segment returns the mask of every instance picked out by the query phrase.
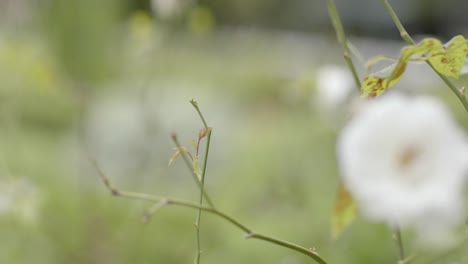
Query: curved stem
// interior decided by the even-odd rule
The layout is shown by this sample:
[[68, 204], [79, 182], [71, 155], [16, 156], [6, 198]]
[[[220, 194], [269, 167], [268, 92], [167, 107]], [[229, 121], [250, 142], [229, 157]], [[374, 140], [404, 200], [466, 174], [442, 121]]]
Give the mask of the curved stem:
[[[198, 113], [204, 125], [207, 132], [207, 138], [205, 150], [205, 154], [200, 183], [200, 188], [199, 205], [202, 206], [203, 204], [203, 198], [205, 178], [208, 159], [209, 150], [210, 146], [212, 129], [208, 127], [206, 122], [200, 110], [196, 101], [192, 99], [190, 102]], [[196, 227], [197, 252], [195, 264], [200, 264], [201, 250], [200, 234], [201, 212], [201, 208], [198, 208], [197, 216], [195, 225]], [[197, 155], [198, 157], [199, 144], [202, 137], [199, 137], [199, 141], [197, 145]]]
[[[192, 166], [185, 152], [181, 150], [181, 155], [187, 167], [190, 171], [192, 175], [204, 198], [211, 207], [214, 207], [214, 204], [204, 188], [202, 188], [202, 185], [200, 180], [198, 180], [198, 177], [192, 168]], [[174, 132], [171, 136], [171, 137], [174, 143], [178, 149], [181, 149], [182, 147], [179, 142], [176, 134]]]
[[293, 243], [282, 240], [256, 233], [251, 233], [246, 235], [246, 238], [253, 238], [265, 241], [279, 245], [283, 247], [289, 248], [296, 251], [300, 252], [312, 258], [318, 262], [319, 263], [325, 264], [327, 263], [325, 260], [318, 256], [317, 252], [312, 248], [313, 249], [308, 249], [306, 248]]
[[208, 127], [207, 123], [198, 106], [198, 104], [193, 98], [190, 102], [194, 108], [195, 108], [201, 119], [203, 123], [205, 128], [208, 130], [209, 127]]
[[[387, 0], [382, 0], [383, 5], [384, 5], [400, 33], [400, 35], [408, 44], [412, 45], [416, 44], [412, 37], [408, 33], [404, 27], [393, 9]], [[450, 89], [458, 98], [464, 107], [468, 113], [468, 100], [465, 95], [463, 88], [459, 89], [445, 76], [437, 72], [429, 61], [426, 61], [428, 64], [434, 71]]]
[[165, 206], [172, 205], [201, 210], [217, 216], [231, 224], [246, 233], [245, 237], [257, 239], [265, 241], [290, 249], [308, 256], [320, 264], [328, 264], [315, 250], [311, 250], [293, 243], [254, 232], [253, 230], [241, 223], [239, 221], [223, 212], [212, 207], [202, 206], [196, 203], [170, 198], [157, 196], [141, 193], [122, 191], [114, 187], [109, 179], [98, 166], [96, 162], [93, 163], [97, 170], [101, 179], [105, 186], [113, 196], [135, 199], [144, 200], [158, 203], [159, 208]]
[[352, 60], [351, 55], [350, 49], [348, 45], [348, 41], [345, 33], [343, 27], [341, 20], [335, 5], [334, 0], [327, 0], [328, 4], [328, 9], [331, 19], [334, 28], [337, 35], [338, 40], [343, 47], [344, 51], [344, 58], [353, 76], [357, 88], [360, 92], [361, 84], [355, 67]]

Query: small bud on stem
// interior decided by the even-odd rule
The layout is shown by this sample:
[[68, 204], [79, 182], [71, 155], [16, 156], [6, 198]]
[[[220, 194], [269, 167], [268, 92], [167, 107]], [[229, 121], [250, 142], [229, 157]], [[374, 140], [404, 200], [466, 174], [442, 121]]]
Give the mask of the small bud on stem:
[[207, 133], [207, 132], [206, 128], [201, 128], [199, 132], [199, 136], [198, 134], [199, 140], [205, 137]]

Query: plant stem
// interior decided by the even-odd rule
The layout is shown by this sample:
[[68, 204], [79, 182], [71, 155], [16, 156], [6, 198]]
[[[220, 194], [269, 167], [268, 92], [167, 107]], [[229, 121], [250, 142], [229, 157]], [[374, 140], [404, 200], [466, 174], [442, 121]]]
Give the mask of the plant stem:
[[[206, 122], [200, 110], [196, 101], [192, 99], [191, 103], [198, 113], [204, 125], [207, 132], [207, 138], [205, 150], [204, 165], [203, 163], [202, 173], [200, 181], [201, 185], [200, 186], [200, 192], [199, 203], [200, 207], [203, 205], [203, 198], [205, 178], [208, 159], [209, 150], [210, 146], [212, 129], [208, 127]], [[197, 216], [195, 225], [196, 229], [197, 248], [197, 252], [195, 264], [200, 264], [201, 251], [200, 232], [201, 214], [202, 210], [198, 208]], [[197, 156], [198, 154], [198, 149], [201, 138], [200, 137], [197, 146]]]
[[251, 232], [251, 233], [246, 234], [245, 239], [253, 238], [265, 241], [282, 246], [283, 247], [291, 249], [302, 253], [308, 256], [309, 256], [315, 260], [319, 263], [327, 263], [325, 260], [318, 256], [318, 253], [313, 248], [309, 249], [306, 248], [296, 244], [279, 239], [264, 235], [256, 233]]
[[[204, 162], [202, 171], [200, 191], [199, 204], [201, 207], [203, 204], [203, 199], [204, 187], [206, 171], [207, 166], [208, 156], [210, 145], [212, 129], [210, 128], [209, 127], [207, 134], [207, 140], [206, 144]], [[199, 264], [201, 251], [200, 238], [200, 229], [201, 213], [201, 209], [199, 208], [198, 210], [196, 223], [197, 235], [197, 245], [198, 251], [196, 259], [196, 264]]]
[[397, 244], [398, 248], [398, 264], [400, 264], [404, 263], [405, 259], [405, 256], [403, 242], [401, 234], [401, 231], [398, 225], [397, 224], [394, 228], [394, 238]]
[[203, 123], [205, 128], [208, 130], [209, 127], [208, 127], [207, 123], [198, 106], [198, 104], [193, 98], [190, 102], [194, 108], [195, 108], [201, 119]]
[[[202, 186], [201, 182], [198, 178], [198, 177], [194, 171], [190, 162], [185, 152], [181, 150], [181, 155], [187, 167], [190, 171], [192, 175], [204, 198], [211, 207], [214, 207], [214, 204], [211, 199]], [[171, 136], [172, 139], [177, 148], [180, 149], [182, 148], [176, 134], [174, 132]]]
[[331, 19], [334, 28], [337, 35], [338, 40], [343, 47], [344, 51], [344, 58], [353, 76], [356, 86], [356, 87], [360, 92], [361, 84], [355, 67], [352, 60], [351, 55], [350, 49], [348, 45], [348, 41], [345, 33], [343, 27], [341, 20], [335, 5], [334, 0], [327, 0], [328, 4], [328, 9]]
[[98, 166], [96, 162], [93, 162], [101, 179], [105, 186], [113, 196], [156, 202], [159, 207], [173, 205], [189, 208], [200, 210], [213, 214], [228, 222], [236, 227], [246, 233], [244, 238], [252, 238], [261, 240], [287, 248], [308, 256], [320, 264], [328, 264], [315, 250], [311, 250], [296, 244], [261, 234], [255, 232], [234, 218], [212, 207], [202, 206], [196, 203], [165, 197], [155, 196], [147, 194], [134, 192], [122, 191], [114, 187], [109, 179]]
[[[197, 252], [195, 260], [195, 263], [198, 264], [200, 263], [201, 254], [202, 250], [201, 252], [200, 230], [201, 216], [201, 211], [203, 211], [199, 208], [198, 208], [196, 221], [195, 226], [196, 230]], [[199, 203], [200, 207], [202, 204], [202, 198]], [[203, 197], [202, 195], [201, 197]]]
[[416, 44], [414, 40], [412, 38], [408, 33], [404, 27], [396, 14], [391, 6], [388, 2], [388, 0], [382, 0], [382, 1], [384, 5], [391, 17], [398, 30], [400, 33], [401, 38], [407, 42], [408, 44], [412, 45]]
[[[391, 17], [393, 21], [400, 33], [400, 35], [408, 44], [412, 45], [416, 44], [412, 37], [408, 33], [404, 27], [393, 9], [387, 0], [382, 0], [383, 5], [384, 5]], [[458, 98], [468, 113], [468, 100], [465, 95], [464, 89], [459, 89], [445, 76], [436, 71], [432, 64], [428, 60], [427, 63], [451, 90]]]

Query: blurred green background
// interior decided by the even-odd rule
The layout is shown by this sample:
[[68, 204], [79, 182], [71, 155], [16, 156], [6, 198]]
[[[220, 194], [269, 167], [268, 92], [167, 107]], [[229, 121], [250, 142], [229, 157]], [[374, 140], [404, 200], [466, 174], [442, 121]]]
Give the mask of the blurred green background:
[[[219, 208], [259, 232], [286, 239], [316, 250], [332, 263], [395, 263], [397, 251], [387, 227], [360, 219], [336, 241], [330, 239], [330, 220], [339, 176], [335, 156], [335, 139], [347, 115], [343, 109], [328, 114], [317, 107], [316, 83], [321, 67], [330, 64], [344, 66], [341, 49], [337, 44], [328, 19], [325, 1], [250, 1], [170, 0], [136, 1], [112, 0], [50, 1], [1, 0], [0, 6], [0, 263], [193, 263], [196, 249], [194, 224], [196, 212], [185, 208], [168, 207], [158, 212], [149, 224], [141, 224], [142, 212], [152, 204], [111, 197], [88, 160], [88, 156], [94, 157], [119, 188], [198, 201], [198, 191], [180, 159], [169, 167], [168, 162], [174, 151], [169, 134], [175, 130], [184, 146], [196, 138], [202, 125], [188, 100], [195, 98], [214, 131], [207, 176], [207, 189]], [[202, 218], [202, 263], [274, 263], [289, 264], [312, 263], [310, 259], [289, 250], [259, 241], [244, 240], [241, 232], [214, 216], [204, 214]], [[378, 2], [361, 0], [354, 4], [337, 2], [353, 41], [366, 58], [380, 54], [395, 55], [404, 44], [396, 38], [398, 34]], [[466, 1], [448, 1], [443, 8], [436, 7], [432, 1], [395, 1], [395, 8], [415, 34], [436, 34], [445, 40], [451, 33], [462, 34], [468, 31], [466, 16], [458, 12]], [[411, 66], [397, 89], [434, 94], [444, 99], [464, 126], [468, 123], [460, 103], [424, 65]], [[468, 254], [458, 251], [436, 263], [466, 263]], [[467, 77], [456, 82], [461, 86], [468, 83]]]

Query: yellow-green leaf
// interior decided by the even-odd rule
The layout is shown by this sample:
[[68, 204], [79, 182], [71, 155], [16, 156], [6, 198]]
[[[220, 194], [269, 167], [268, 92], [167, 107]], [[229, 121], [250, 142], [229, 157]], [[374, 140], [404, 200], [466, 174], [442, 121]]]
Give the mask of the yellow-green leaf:
[[406, 64], [402, 65], [397, 63], [391, 65], [372, 75], [367, 76], [362, 83], [362, 87], [361, 88], [363, 96], [368, 97], [375, 97], [380, 95], [384, 92], [389, 88], [401, 78], [401, 73], [400, 75], [394, 74], [396, 68], [398, 67], [400, 71], [405, 69]]
[[429, 61], [432, 65], [436, 71], [443, 75], [451, 77], [458, 79], [462, 68], [464, 64], [466, 55], [468, 51], [468, 46], [466, 40], [463, 36], [459, 35], [450, 40], [447, 44], [443, 46], [438, 50], [432, 50], [429, 57]]
[[414, 53], [414, 55], [421, 55], [425, 54], [429, 52], [431, 54], [437, 52], [438, 52], [443, 49], [443, 45], [442, 44], [438, 39], [432, 38], [424, 38], [420, 43], [416, 45]]
[[[395, 63], [384, 69], [376, 73], [366, 76], [363, 82], [361, 88], [363, 96], [368, 97], [374, 97], [378, 96], [397, 83], [401, 78], [410, 60], [415, 57], [421, 59], [423, 55], [428, 53], [433, 54], [439, 54], [443, 51], [443, 47], [439, 40], [432, 38], [426, 38], [416, 45], [408, 46], [401, 50], [399, 58]], [[368, 65], [370, 66], [383, 59], [389, 59], [384, 56], [379, 56], [368, 61]]]
[[357, 207], [350, 193], [346, 189], [342, 182], [340, 183], [338, 189], [334, 213], [332, 219], [332, 238], [335, 239], [342, 233], [344, 229], [350, 225], [354, 220], [356, 216]]

